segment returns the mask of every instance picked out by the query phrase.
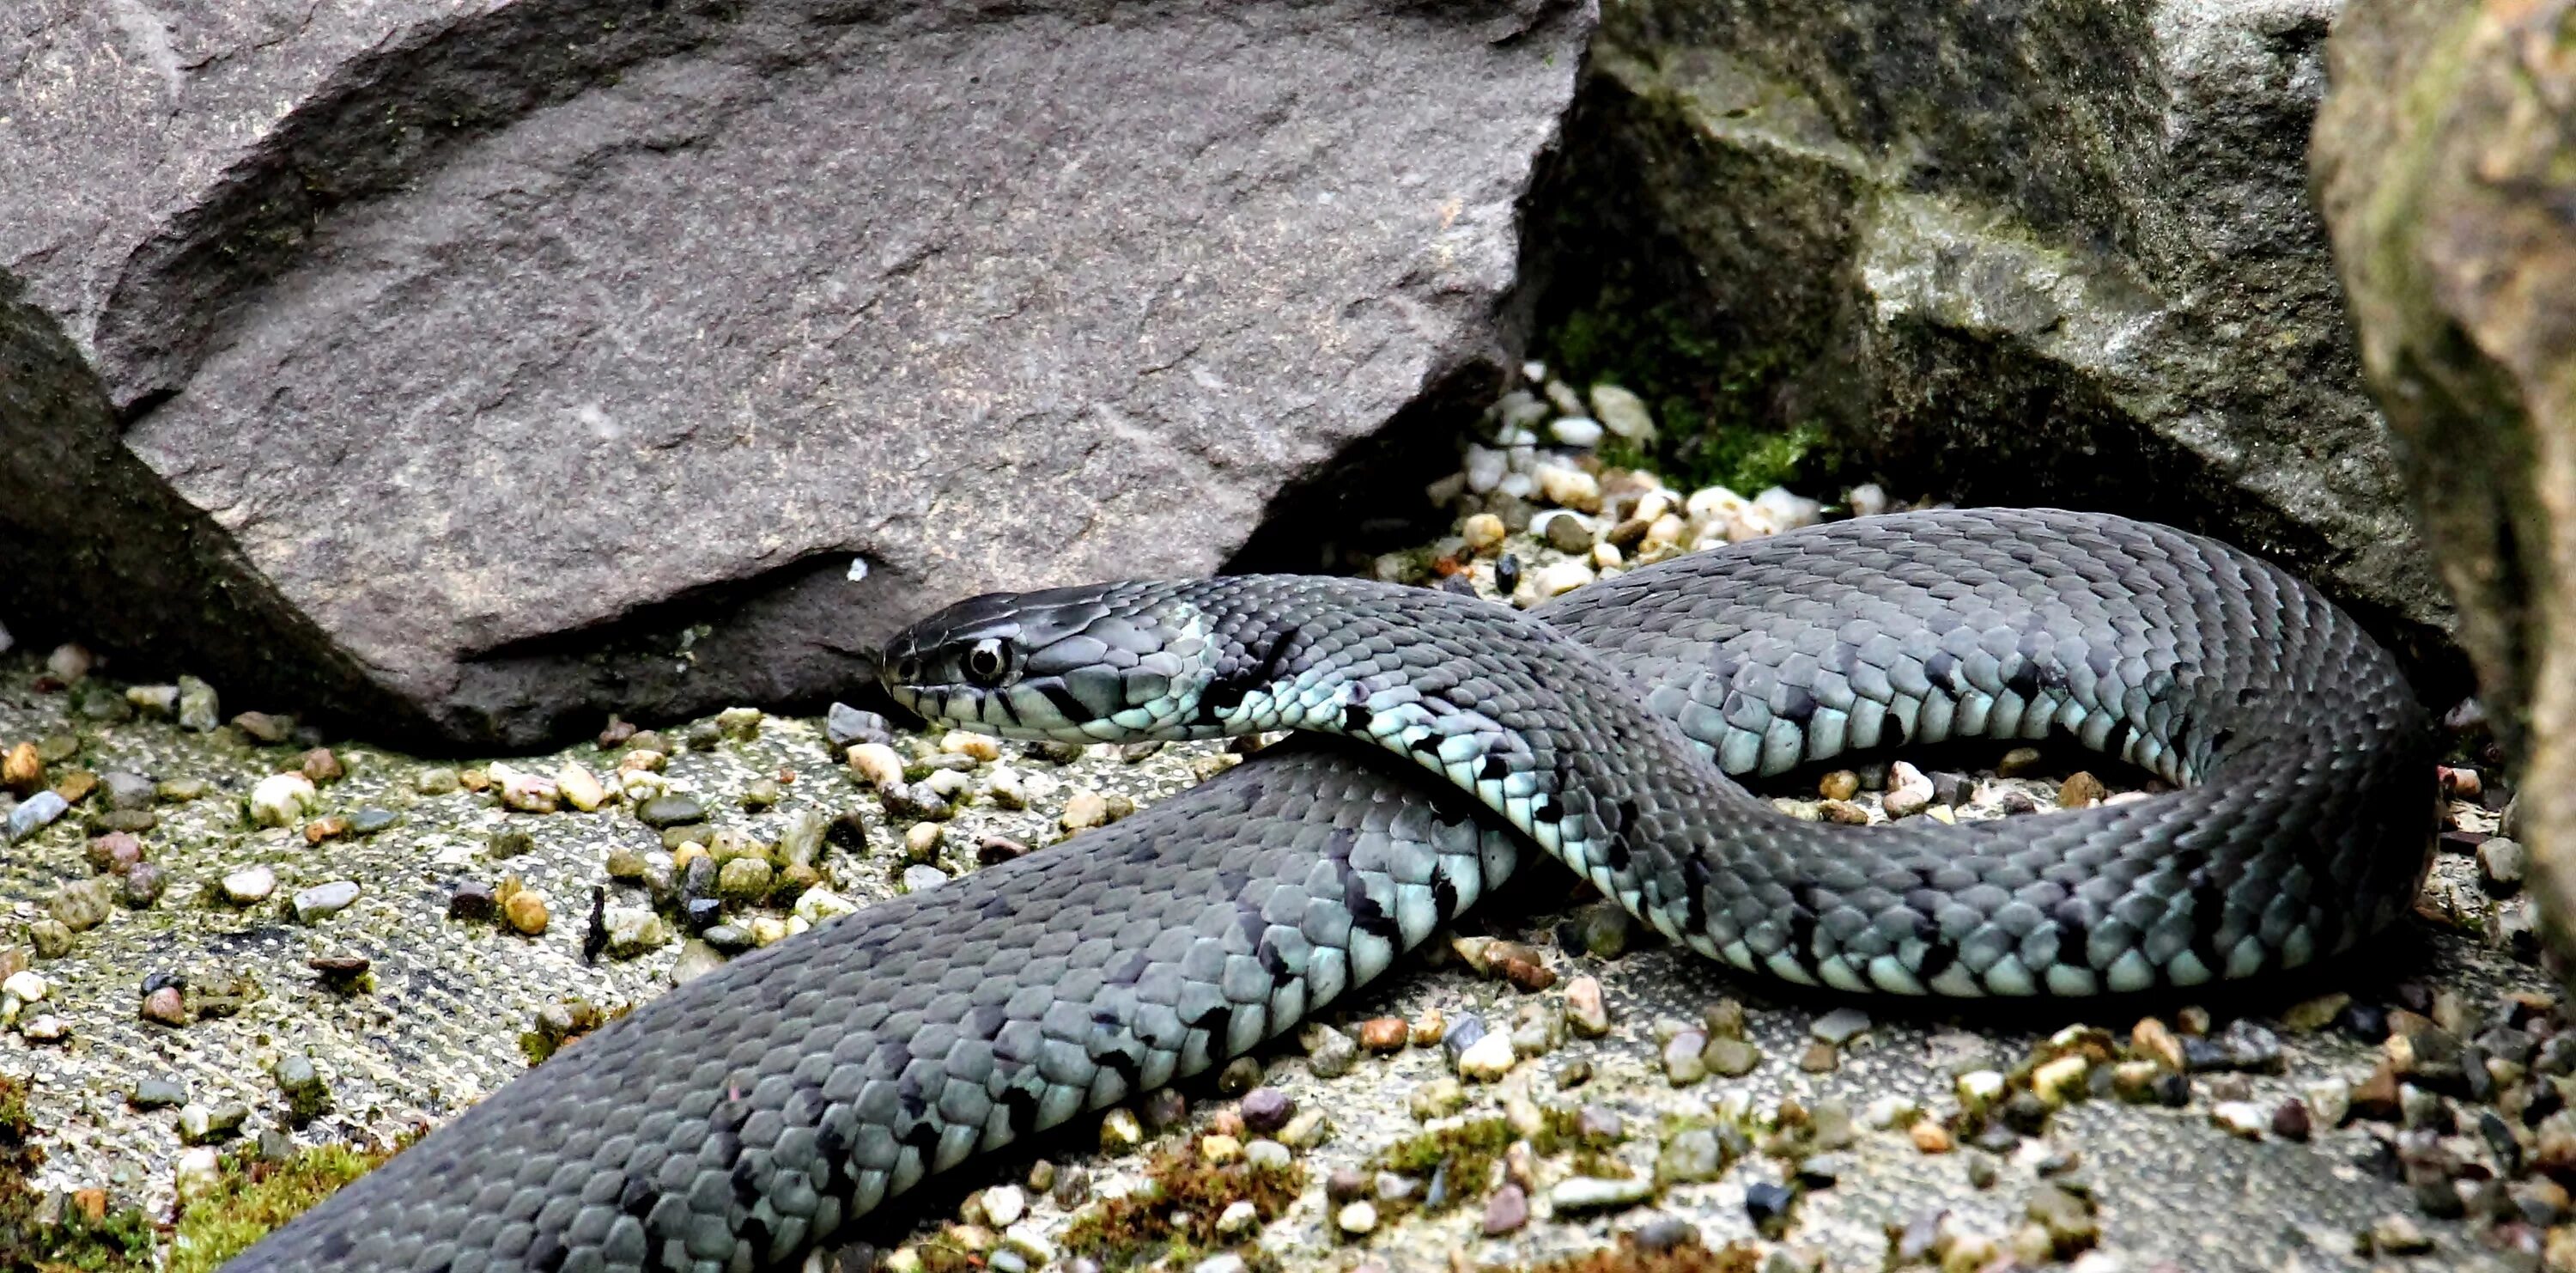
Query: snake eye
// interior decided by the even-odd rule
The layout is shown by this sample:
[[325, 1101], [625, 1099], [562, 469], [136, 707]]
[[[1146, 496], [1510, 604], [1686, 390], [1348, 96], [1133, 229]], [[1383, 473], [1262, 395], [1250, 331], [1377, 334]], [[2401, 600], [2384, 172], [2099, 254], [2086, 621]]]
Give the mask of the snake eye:
[[1008, 659], [1002, 642], [996, 638], [984, 638], [970, 648], [964, 659], [964, 668], [969, 678], [977, 684], [988, 687], [999, 685], [1008, 669]]

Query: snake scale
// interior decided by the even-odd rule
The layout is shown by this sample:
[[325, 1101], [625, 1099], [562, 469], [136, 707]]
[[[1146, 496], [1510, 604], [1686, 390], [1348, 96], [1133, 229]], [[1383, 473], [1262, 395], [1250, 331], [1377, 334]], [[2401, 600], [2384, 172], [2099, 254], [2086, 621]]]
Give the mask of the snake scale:
[[[238, 1257], [233, 1269], [744, 1271], [784, 1265], [926, 1177], [1070, 1118], [1222, 1063], [1367, 982], [1513, 872], [1529, 842], [1567, 862], [1654, 927], [1738, 968], [1839, 990], [1954, 995], [2084, 995], [2261, 975], [2344, 952], [2402, 915], [2428, 868], [2434, 824], [2432, 728], [2391, 657], [2316, 591], [2250, 554], [2180, 531], [2093, 513], [1976, 510], [1909, 513], [1818, 526], [1638, 569], [1524, 614], [1444, 591], [1317, 577], [1248, 576], [976, 598], [916, 624], [887, 649], [888, 687], [925, 716], [1028, 737], [1189, 737], [1291, 728], [1341, 736], [1277, 746], [1192, 791], [1074, 841], [833, 922], [677, 987], [531, 1071]], [[1849, 752], [1966, 738], [2067, 739], [2141, 766], [2177, 789], [2078, 811], [1954, 825], [1926, 817], [1865, 829], [1798, 820], [1726, 776], [1776, 773]]]

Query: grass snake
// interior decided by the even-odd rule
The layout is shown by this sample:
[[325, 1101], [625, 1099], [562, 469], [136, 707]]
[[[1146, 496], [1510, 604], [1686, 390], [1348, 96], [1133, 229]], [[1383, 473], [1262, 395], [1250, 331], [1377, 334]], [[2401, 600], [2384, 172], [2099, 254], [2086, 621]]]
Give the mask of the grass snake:
[[[1302, 575], [1115, 584], [964, 601], [909, 628], [886, 651], [888, 688], [926, 717], [1032, 738], [1200, 737], [1287, 728], [1344, 736], [1277, 746], [1194, 790], [1067, 844], [867, 909], [679, 986], [531, 1071], [243, 1254], [235, 1269], [746, 1271], [786, 1264], [935, 1172], [1245, 1052], [1374, 977], [1509, 875], [1534, 842], [1665, 934], [1741, 969], [1845, 991], [1948, 995], [2086, 995], [2263, 975], [2344, 952], [2403, 914], [2427, 870], [2434, 828], [2432, 728], [2392, 657], [2315, 590], [2255, 557], [2199, 536], [2100, 514], [1977, 509], [1899, 514], [1809, 528], [1642, 568], [1524, 614], [1447, 591]], [[1798, 820], [1735, 783], [1855, 752], [1953, 739], [2057, 737], [2137, 765], [2176, 789], [2081, 811], [1955, 825], [1924, 816], [1867, 829]]]

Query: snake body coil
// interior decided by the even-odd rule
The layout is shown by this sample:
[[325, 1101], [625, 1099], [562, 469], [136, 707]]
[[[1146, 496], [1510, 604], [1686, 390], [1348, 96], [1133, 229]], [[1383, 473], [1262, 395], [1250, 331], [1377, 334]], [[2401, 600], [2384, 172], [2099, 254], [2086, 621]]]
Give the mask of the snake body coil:
[[[963, 602], [900, 636], [888, 651], [889, 686], [924, 714], [999, 732], [1072, 738], [1185, 737], [1296, 727], [1360, 741], [1289, 745], [1062, 851], [1037, 854], [830, 924], [677, 988], [533, 1071], [244, 1254], [238, 1268], [748, 1270], [787, 1260], [936, 1170], [1243, 1052], [1378, 973], [1513, 870], [1526, 836], [1661, 930], [1729, 964], [1804, 983], [1908, 994], [2081, 995], [2258, 975], [2342, 952], [2403, 914], [2427, 866], [2433, 830], [2429, 724], [2389, 655], [2313, 590], [2248, 554], [2169, 529], [2094, 514], [1982, 510], [1897, 515], [1811, 528], [1634, 572], [1527, 615], [1437, 591], [1295, 576], [1111, 585]], [[1846, 828], [1787, 817], [1729, 780], [1897, 743], [2057, 736], [2136, 763], [2179, 789], [2084, 811], [1983, 823]]]

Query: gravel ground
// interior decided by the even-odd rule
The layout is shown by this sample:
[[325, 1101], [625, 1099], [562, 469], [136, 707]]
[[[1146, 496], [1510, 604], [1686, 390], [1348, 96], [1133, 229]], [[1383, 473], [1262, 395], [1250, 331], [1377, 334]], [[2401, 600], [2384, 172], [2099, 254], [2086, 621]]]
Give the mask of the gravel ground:
[[[2301, 980], [2186, 1004], [1859, 1005], [1743, 979], [1635, 931], [1556, 865], [1541, 861], [1398, 974], [1226, 1075], [1123, 1110], [972, 1167], [879, 1213], [843, 1267], [1082, 1267], [1060, 1252], [1075, 1221], [1146, 1185], [1153, 1150], [1226, 1160], [1272, 1125], [1306, 1171], [1296, 1199], [1222, 1252], [1170, 1256], [1169, 1268], [1338, 1270], [1516, 1266], [1603, 1248], [1619, 1234], [1743, 1244], [1763, 1273], [1918, 1266], [1963, 1270], [2071, 1264], [2081, 1270], [2576, 1269], [2564, 1177], [2576, 1181], [2576, 1032], [2529, 952], [2530, 906], [2512, 890], [2520, 853], [2496, 835], [2501, 794], [2454, 772], [2445, 849], [2414, 923], [2374, 951]], [[93, 1188], [167, 1215], [200, 1118], [271, 1155], [333, 1141], [382, 1141], [449, 1116], [527, 1067], [522, 1038], [575, 998], [613, 1011], [718, 958], [706, 941], [682, 941], [670, 882], [698, 852], [773, 881], [762, 904], [730, 904], [710, 940], [776, 939], [803, 923], [1067, 834], [1066, 827], [1168, 796], [1238, 758], [1217, 745], [1061, 752], [899, 733], [852, 751], [872, 722], [783, 718], [746, 710], [541, 756], [436, 762], [297, 731], [291, 722], [86, 673], [77, 656], [0, 653], [0, 810], [25, 834], [0, 841], [0, 1074], [30, 1081], [51, 1190]], [[1652, 431], [1633, 397], [1575, 394], [1535, 367], [1431, 496], [1458, 512], [1457, 533], [1421, 550], [1354, 563], [1390, 579], [1456, 576], [1525, 605], [1632, 565], [1833, 515], [1786, 492], [1681, 491], [1601, 465], [1593, 447]], [[2008, 756], [2000, 746], [1937, 758], [1960, 774], [1813, 773], [1774, 793], [1819, 816], [1883, 819], [1889, 786], [1933, 817], [2034, 816], [2089, 789], [2078, 757]], [[1382, 1155], [1427, 1133], [1464, 1144], [1501, 1119], [1519, 1145], [1477, 1178], [1442, 1182], [1460, 1205], [1425, 1211], [1421, 1176], [1384, 1172]], [[637, 949], [584, 956], [594, 889]], [[309, 1058], [328, 1108], [301, 1116], [278, 1074]], [[137, 854], [162, 876], [157, 902], [121, 901]], [[459, 890], [497, 889], [497, 918], [453, 917]], [[1861, 514], [1892, 506], [1875, 487], [1843, 499]], [[1574, 1205], [1587, 1188], [1632, 1199], [1592, 1211]], [[366, 961], [353, 986], [313, 961]], [[832, 826], [818, 856], [781, 848]], [[1469, 1017], [1511, 1042], [1471, 1047]]]

